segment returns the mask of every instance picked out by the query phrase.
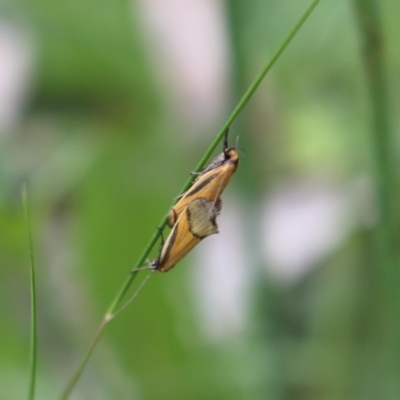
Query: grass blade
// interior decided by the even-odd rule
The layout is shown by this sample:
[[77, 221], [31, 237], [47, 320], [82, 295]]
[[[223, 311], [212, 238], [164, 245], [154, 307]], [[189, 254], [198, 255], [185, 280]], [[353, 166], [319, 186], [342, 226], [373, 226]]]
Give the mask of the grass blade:
[[[368, 326], [371, 343], [381, 343], [381, 364], [378, 363], [376, 375], [383, 371], [381, 379], [386, 379], [387, 371], [397, 377], [400, 367], [400, 308], [399, 283], [400, 277], [399, 264], [398, 229], [397, 231], [398, 218], [396, 208], [398, 202], [396, 188], [396, 156], [394, 152], [396, 148], [389, 126], [389, 101], [386, 80], [384, 30], [380, 14], [381, 3], [377, 0], [353, 0], [362, 44], [362, 59], [366, 74], [366, 84], [370, 94], [372, 135], [371, 143], [374, 172], [374, 182], [376, 187], [379, 222], [373, 234], [374, 242], [372, 268], [372, 273], [369, 277], [372, 290], [368, 305]], [[371, 367], [375, 364], [376, 353], [373, 353]], [[395, 389], [399, 394], [400, 388], [398, 384]], [[379, 320], [379, 330], [375, 327]], [[397, 397], [393, 390], [393, 398]], [[382, 392], [381, 397], [387, 395]], [[379, 337], [375, 334], [379, 331]]]
[[35, 273], [35, 267], [33, 245], [29, 213], [28, 200], [26, 185], [24, 184], [21, 191], [22, 202], [25, 216], [28, 240], [30, 259], [30, 273], [31, 295], [31, 332], [30, 355], [30, 380], [28, 394], [28, 400], [33, 400], [35, 396], [36, 375], [37, 357], [37, 315]]
[[371, 120], [372, 124], [375, 176], [378, 192], [378, 204], [382, 227], [384, 231], [384, 238], [386, 245], [391, 252], [396, 248], [396, 240], [394, 202], [394, 156], [392, 151], [394, 147], [390, 133], [389, 127], [387, 90], [385, 81], [383, 28], [380, 23], [378, 2], [374, 0], [353, 0], [355, 6], [362, 42], [362, 58], [366, 73], [366, 82], [370, 93], [371, 105]]

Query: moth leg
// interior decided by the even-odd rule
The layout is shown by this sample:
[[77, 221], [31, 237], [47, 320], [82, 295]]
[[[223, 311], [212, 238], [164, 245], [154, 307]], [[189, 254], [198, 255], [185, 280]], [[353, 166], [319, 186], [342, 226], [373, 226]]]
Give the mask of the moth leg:
[[148, 270], [152, 270], [155, 268], [152, 265], [151, 261], [147, 259], [144, 265], [147, 264], [146, 266], [142, 266], [138, 268], [134, 268], [134, 269], [130, 271], [131, 274], [137, 272], [135, 271]]
[[154, 268], [153, 266], [149, 265], [145, 267], [142, 267], [136, 268], [130, 271], [131, 274], [137, 272], [137, 271], [146, 270], [153, 270]]
[[185, 193], [182, 193], [182, 194], [173, 198], [173, 200], [178, 200], [183, 197]]

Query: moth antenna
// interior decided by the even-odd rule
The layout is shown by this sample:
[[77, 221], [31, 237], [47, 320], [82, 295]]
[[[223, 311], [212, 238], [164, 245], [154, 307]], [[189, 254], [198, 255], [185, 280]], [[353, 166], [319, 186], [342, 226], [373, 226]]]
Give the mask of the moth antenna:
[[234, 148], [238, 149], [239, 139], [239, 134], [236, 139], [236, 147]]
[[136, 268], [130, 271], [132, 272], [129, 273], [133, 273], [137, 271], [146, 270], [153, 270], [154, 268], [151, 263], [153, 262], [147, 258], [144, 264], [146, 266]]
[[225, 132], [224, 137], [224, 143], [223, 141], [224, 148], [224, 152], [227, 148], [228, 150], [228, 140], [229, 130], [230, 128], [228, 127]]

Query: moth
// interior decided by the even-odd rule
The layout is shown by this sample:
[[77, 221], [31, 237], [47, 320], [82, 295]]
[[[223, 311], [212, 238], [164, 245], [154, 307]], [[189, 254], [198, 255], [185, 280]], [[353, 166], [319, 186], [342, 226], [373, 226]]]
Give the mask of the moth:
[[215, 203], [219, 200], [222, 193], [239, 164], [239, 158], [237, 150], [235, 147], [228, 147], [228, 129], [225, 134], [223, 152], [216, 157], [211, 163], [200, 172], [190, 188], [182, 195], [180, 197], [179, 201], [173, 206], [168, 215], [168, 225], [172, 228], [178, 220], [181, 214], [185, 209], [187, 205], [197, 198], [203, 198]]
[[208, 236], [218, 233], [218, 228], [216, 219], [220, 212], [222, 202], [219, 198], [216, 202], [210, 200], [206, 198], [197, 197], [189, 201], [182, 212], [180, 212], [179, 216], [168, 236], [165, 242], [163, 243], [157, 258], [151, 262], [151, 268], [161, 272], [165, 272], [171, 269], [189, 252], [202, 240]]

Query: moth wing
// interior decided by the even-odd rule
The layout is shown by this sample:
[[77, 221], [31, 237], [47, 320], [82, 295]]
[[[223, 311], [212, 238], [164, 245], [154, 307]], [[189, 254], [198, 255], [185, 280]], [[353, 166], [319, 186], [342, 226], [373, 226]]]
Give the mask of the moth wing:
[[[171, 228], [174, 226], [178, 219], [179, 215], [177, 212], [177, 209], [179, 212], [179, 209], [176, 204], [174, 207], [172, 207], [168, 214], [168, 218], [167, 222], [169, 227]], [[180, 202], [176, 203], [179, 204], [179, 203]]]
[[215, 201], [214, 206], [213, 212], [215, 213], [215, 217], [219, 215], [222, 208], [222, 198], [220, 197]]
[[179, 201], [172, 207], [168, 215], [168, 224], [171, 228], [174, 226], [182, 212], [184, 211], [187, 205], [191, 203], [196, 196], [198, 196], [213, 200], [215, 199], [215, 195], [212, 193], [216, 192], [214, 182], [224, 172], [222, 171], [210, 171], [206, 173], [199, 176], [188, 190], [181, 196]]
[[[212, 234], [218, 233], [218, 227], [216, 222], [216, 218], [219, 213], [219, 210], [213, 202], [203, 198], [198, 198], [189, 203], [186, 210], [189, 227], [190, 232], [195, 236], [202, 239]], [[220, 202], [218, 202], [218, 203], [220, 207]]]
[[200, 173], [199, 177], [203, 174], [211, 170], [216, 168], [221, 165], [225, 162], [225, 153], [223, 152], [216, 156]]
[[167, 271], [175, 266], [201, 239], [192, 234], [189, 229], [189, 223], [186, 211], [179, 216], [179, 217], [176, 223], [170, 233], [161, 251], [159, 266], [159, 271]]

